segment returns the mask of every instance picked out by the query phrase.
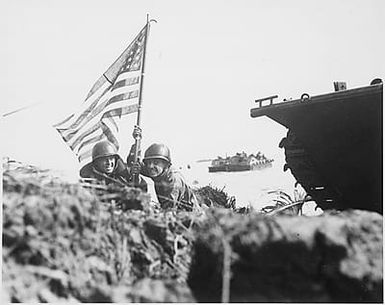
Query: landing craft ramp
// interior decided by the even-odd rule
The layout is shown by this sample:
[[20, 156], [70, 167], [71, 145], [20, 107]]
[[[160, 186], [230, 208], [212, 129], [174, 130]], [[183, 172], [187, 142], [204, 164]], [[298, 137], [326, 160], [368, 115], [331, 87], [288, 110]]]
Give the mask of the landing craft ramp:
[[289, 168], [297, 180], [323, 209], [342, 209], [355, 208], [376, 211], [382, 213], [382, 164], [382, 121], [383, 86], [382, 82], [368, 86], [314, 96], [304, 94], [300, 99], [278, 103], [273, 103], [275, 96], [256, 101], [259, 106], [250, 110], [251, 117], [267, 116], [277, 122], [288, 128], [288, 136], [281, 141], [280, 146], [285, 148], [286, 165], [285, 169]]

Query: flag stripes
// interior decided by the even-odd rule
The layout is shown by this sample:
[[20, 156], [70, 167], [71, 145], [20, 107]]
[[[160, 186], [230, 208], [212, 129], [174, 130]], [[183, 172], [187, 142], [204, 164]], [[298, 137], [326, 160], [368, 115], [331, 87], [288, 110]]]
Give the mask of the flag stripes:
[[[69, 141], [72, 137], [79, 133], [79, 131], [83, 129], [88, 125], [100, 120], [106, 117], [112, 117], [111, 113], [117, 113], [112, 110], [116, 109], [125, 108], [128, 106], [134, 106], [132, 105], [127, 105], [130, 99], [138, 98], [139, 96], [139, 89], [122, 94], [117, 95], [106, 101], [102, 102], [98, 105], [96, 104], [91, 108], [85, 110], [80, 117], [77, 118], [70, 126], [66, 127], [62, 130], [62, 135], [65, 141]], [[137, 108], [130, 107], [130, 109], [135, 109]], [[57, 127], [58, 130], [63, 128]], [[111, 105], [115, 103], [117, 105]], [[136, 100], [133, 102], [137, 102], [137, 99]]]
[[139, 84], [139, 77], [135, 77], [131, 78], [128, 78], [117, 82], [113, 85], [112, 90], [113, 91], [117, 89], [122, 87], [127, 86], [138, 84]]
[[122, 116], [137, 112], [139, 108], [140, 91], [141, 81], [141, 71], [143, 64], [144, 47], [146, 42], [146, 36], [147, 26], [145, 26], [127, 48], [123, 52], [119, 57], [95, 83], [88, 94], [85, 101], [81, 103], [76, 111], [64, 120], [54, 126], [67, 144], [74, 152], [81, 163], [89, 162], [91, 157], [92, 149], [95, 143], [102, 140], [109, 140], [119, 150], [119, 144], [117, 139], [117, 135], [119, 131], [119, 121]]

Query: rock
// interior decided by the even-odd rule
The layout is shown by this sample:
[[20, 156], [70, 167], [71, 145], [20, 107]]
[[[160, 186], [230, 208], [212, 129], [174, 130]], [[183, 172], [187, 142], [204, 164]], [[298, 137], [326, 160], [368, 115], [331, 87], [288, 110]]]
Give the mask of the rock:
[[[230, 294], [230, 302], [382, 302], [383, 295], [382, 252], [382, 215], [372, 212], [353, 210], [336, 213], [328, 212], [316, 217], [296, 217], [284, 216], [272, 218], [256, 214], [243, 215], [235, 214], [225, 210], [219, 211], [213, 211], [206, 221], [197, 231], [197, 236], [193, 246], [193, 253], [188, 279], [188, 283], [196, 299], [200, 302], [220, 302], [222, 297], [222, 289], [223, 273], [230, 272], [231, 278], [229, 291], [224, 292]], [[230, 270], [223, 268], [225, 254], [232, 258]], [[230, 245], [231, 254], [224, 252], [226, 243]]]

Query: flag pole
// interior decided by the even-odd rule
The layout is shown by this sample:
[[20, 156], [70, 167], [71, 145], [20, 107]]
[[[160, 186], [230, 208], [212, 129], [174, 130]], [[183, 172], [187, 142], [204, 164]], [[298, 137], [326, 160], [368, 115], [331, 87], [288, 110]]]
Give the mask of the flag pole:
[[[148, 37], [149, 36], [150, 24], [151, 21], [158, 22], [155, 20], [149, 20], [149, 14], [147, 14], [146, 29], [146, 34], [143, 49], [143, 57], [141, 71], [141, 77], [138, 106], [137, 119], [136, 124], [140, 129], [141, 117], [141, 110], [143, 102], [142, 96], [144, 79], [145, 67], [145, 61], [147, 45]], [[140, 150], [141, 138], [140, 136], [136, 136], [135, 139], [135, 143], [134, 162], [138, 162], [140, 157], [139, 154]], [[133, 178], [135, 186], [139, 184], [139, 174], [135, 174]]]

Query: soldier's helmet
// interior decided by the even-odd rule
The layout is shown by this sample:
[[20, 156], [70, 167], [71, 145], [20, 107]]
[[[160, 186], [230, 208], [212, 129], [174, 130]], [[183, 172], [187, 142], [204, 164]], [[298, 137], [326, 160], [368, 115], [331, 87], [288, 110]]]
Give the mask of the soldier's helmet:
[[117, 153], [117, 151], [115, 147], [111, 142], [107, 141], [101, 141], [94, 145], [92, 152], [92, 160], [93, 162], [99, 158], [103, 157], [114, 156], [117, 158], [119, 157]]
[[171, 156], [169, 148], [166, 145], [162, 144], [155, 143], [150, 146], [147, 149], [144, 156], [143, 161], [153, 159], [161, 159], [167, 161], [170, 165], [171, 163]]

